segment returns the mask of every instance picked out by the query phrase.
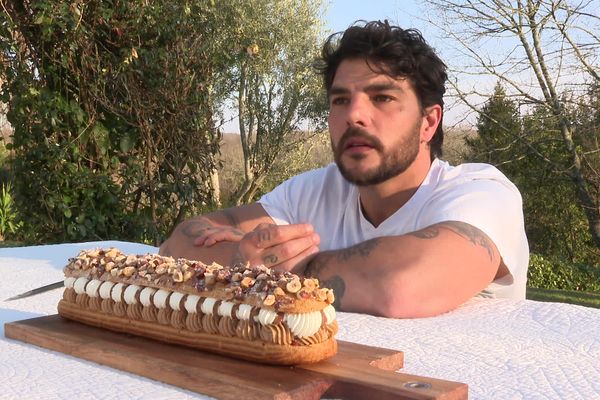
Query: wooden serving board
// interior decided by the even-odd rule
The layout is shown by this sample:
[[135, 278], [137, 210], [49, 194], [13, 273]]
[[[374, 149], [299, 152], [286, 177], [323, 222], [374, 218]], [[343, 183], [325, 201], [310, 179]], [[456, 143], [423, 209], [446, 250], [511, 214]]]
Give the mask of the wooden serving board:
[[179, 346], [93, 327], [52, 315], [5, 324], [5, 336], [11, 338], [153, 379], [192, 391], [222, 399], [318, 399], [323, 397], [351, 399], [371, 398], [384, 399], [431, 399], [444, 400], [467, 399], [467, 384], [393, 372], [403, 367], [403, 353], [391, 350], [338, 341], [338, 354], [330, 359], [316, 364], [287, 367], [265, 365], [234, 359]]

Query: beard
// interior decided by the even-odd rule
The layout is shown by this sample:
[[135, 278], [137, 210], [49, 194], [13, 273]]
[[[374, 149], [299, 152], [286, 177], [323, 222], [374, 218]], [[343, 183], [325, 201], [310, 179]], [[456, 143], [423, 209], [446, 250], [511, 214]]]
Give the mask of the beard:
[[[360, 128], [348, 128], [344, 133], [336, 146], [331, 142], [335, 162], [343, 177], [348, 181], [358, 186], [367, 186], [379, 184], [399, 175], [405, 171], [413, 163], [417, 156], [419, 151], [420, 137], [419, 133], [421, 124], [418, 121], [405, 138], [404, 138], [392, 148], [386, 151], [380, 140], [366, 131]], [[373, 149], [379, 153], [380, 159], [379, 165], [366, 171], [354, 171], [344, 165], [342, 158], [347, 142], [350, 138], [356, 138], [358, 137], [364, 139]], [[350, 156], [357, 161], [367, 156], [360, 154]]]

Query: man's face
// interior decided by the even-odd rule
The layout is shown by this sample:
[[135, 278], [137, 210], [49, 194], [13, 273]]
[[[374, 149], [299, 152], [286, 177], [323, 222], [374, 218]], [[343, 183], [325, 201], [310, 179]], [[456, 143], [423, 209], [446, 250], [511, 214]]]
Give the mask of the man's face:
[[329, 95], [329, 128], [335, 160], [343, 176], [349, 181], [358, 185], [373, 185], [383, 182], [404, 172], [413, 162], [421, 149], [420, 142], [420, 132], [423, 118], [417, 97], [409, 82], [403, 79], [393, 79], [387, 75], [374, 72], [363, 59], [346, 59], [339, 65]]

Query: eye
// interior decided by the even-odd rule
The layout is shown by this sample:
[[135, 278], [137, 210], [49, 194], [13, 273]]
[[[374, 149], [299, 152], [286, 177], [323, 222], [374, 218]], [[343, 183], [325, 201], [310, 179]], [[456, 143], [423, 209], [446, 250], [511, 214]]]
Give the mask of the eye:
[[393, 97], [389, 96], [390, 95], [379, 94], [377, 95], [375, 95], [373, 99], [376, 102], [389, 102], [393, 100]]
[[348, 104], [349, 100], [347, 98], [343, 97], [332, 97], [330, 101], [331, 105], [341, 105]]

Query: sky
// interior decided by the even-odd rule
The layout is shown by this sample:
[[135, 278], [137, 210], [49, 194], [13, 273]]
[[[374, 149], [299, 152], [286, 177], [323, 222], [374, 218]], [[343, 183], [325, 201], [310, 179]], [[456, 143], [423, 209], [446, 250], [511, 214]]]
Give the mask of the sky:
[[[326, 8], [322, 17], [325, 23], [325, 29], [330, 33], [342, 31], [358, 20], [383, 20], [388, 19], [390, 23], [406, 28], [415, 28], [421, 31], [428, 43], [443, 57], [444, 44], [438, 32], [433, 30], [432, 26], [423, 20], [426, 12], [420, 0], [324, 0]], [[226, 132], [240, 132], [237, 123], [237, 119], [232, 119], [222, 128]], [[454, 119], [451, 112], [446, 114], [446, 121]]]
[[417, 1], [413, 0], [330, 0], [325, 15], [326, 27], [334, 32], [340, 31], [345, 29], [357, 20], [382, 20], [387, 19], [391, 22], [393, 22], [404, 28], [416, 28], [418, 29], [425, 25], [418, 19], [422, 8]]

